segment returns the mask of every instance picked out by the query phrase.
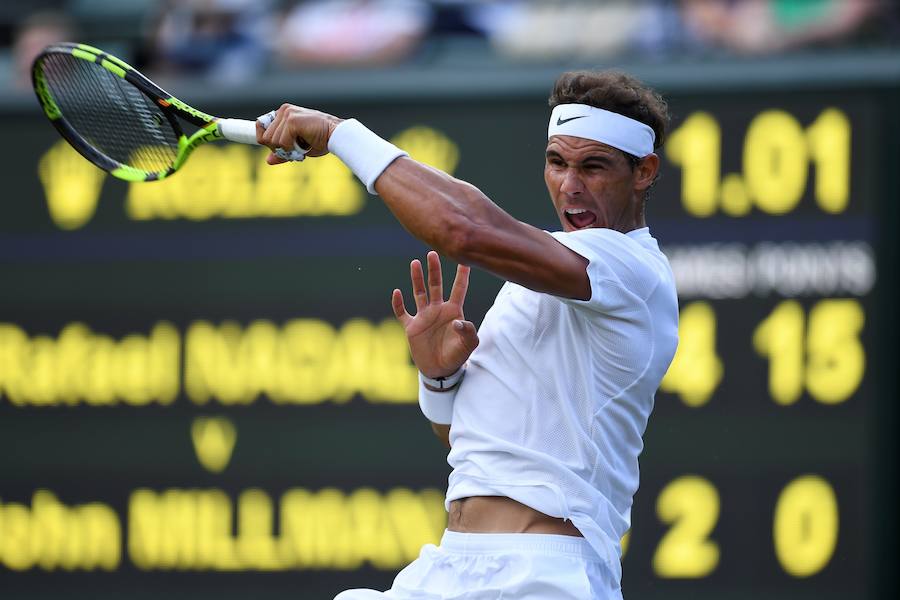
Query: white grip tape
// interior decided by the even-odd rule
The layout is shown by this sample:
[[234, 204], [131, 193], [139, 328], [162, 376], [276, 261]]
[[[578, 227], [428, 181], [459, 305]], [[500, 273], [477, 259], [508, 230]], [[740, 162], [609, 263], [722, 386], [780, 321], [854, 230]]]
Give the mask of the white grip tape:
[[259, 145], [257, 141], [255, 122], [253, 121], [238, 119], [219, 119], [217, 122], [220, 134], [227, 140], [234, 142], [252, 145]]
[[[303, 161], [310, 149], [303, 149], [296, 141], [293, 149], [289, 151], [282, 148], [276, 148], [274, 154], [281, 159], [289, 161]], [[269, 127], [275, 119], [276, 111], [271, 111], [257, 118], [257, 122], [265, 129]]]

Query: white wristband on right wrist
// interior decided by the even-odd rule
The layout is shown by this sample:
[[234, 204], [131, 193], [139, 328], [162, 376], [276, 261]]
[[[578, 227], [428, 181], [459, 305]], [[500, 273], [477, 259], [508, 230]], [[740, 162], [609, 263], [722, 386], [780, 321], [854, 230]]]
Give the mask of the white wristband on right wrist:
[[328, 143], [328, 150], [343, 161], [366, 187], [370, 194], [377, 194], [374, 186], [375, 182], [382, 173], [393, 161], [402, 156], [409, 156], [406, 152], [380, 137], [355, 119], [348, 119], [339, 124], [332, 133]]

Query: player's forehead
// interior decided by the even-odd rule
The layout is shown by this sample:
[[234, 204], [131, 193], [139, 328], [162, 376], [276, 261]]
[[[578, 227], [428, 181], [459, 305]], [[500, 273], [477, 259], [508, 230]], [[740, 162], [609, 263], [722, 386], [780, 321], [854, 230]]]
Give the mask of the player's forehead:
[[591, 139], [567, 135], [554, 135], [549, 138], [546, 150], [547, 154], [557, 154], [568, 160], [578, 160], [593, 155], [605, 156], [613, 159], [622, 157], [621, 151], [606, 144]]

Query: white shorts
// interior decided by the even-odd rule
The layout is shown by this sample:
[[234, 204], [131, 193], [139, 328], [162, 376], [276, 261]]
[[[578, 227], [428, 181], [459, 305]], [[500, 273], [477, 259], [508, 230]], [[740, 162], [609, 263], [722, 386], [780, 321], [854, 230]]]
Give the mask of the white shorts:
[[360, 589], [344, 591], [333, 600], [611, 600], [621, 600], [622, 596], [619, 584], [608, 567], [583, 538], [561, 535], [525, 534], [468, 534], [445, 531], [439, 547], [429, 544], [423, 547], [418, 558], [398, 574], [391, 589], [384, 592]]

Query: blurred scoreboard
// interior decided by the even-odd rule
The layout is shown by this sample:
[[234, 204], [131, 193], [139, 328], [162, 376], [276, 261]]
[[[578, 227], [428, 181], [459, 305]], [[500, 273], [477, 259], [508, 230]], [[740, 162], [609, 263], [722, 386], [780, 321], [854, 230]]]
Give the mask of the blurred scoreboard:
[[[426, 252], [333, 156], [275, 168], [264, 165], [265, 150], [235, 145], [201, 147], [179, 175], [163, 182], [127, 185], [95, 169], [57, 138], [34, 105], [2, 110], [0, 122], [14, 145], [3, 151], [0, 231], [0, 598], [329, 598], [346, 587], [387, 588], [394, 574], [445, 528], [446, 456], [416, 406], [416, 373], [388, 300], [393, 287], [408, 289], [408, 261]], [[681, 302], [680, 349], [656, 399], [641, 458], [642, 478], [625, 547], [623, 592], [630, 598], [874, 598], [884, 541], [885, 512], [895, 511], [887, 442], [893, 402], [893, 275], [882, 266], [896, 254], [887, 225], [896, 213], [896, 93], [888, 88], [826, 88], [803, 91], [740, 90], [667, 94], [675, 120], [648, 208], [648, 223], [672, 261]], [[515, 217], [547, 229], [558, 229], [542, 179], [547, 111], [543, 94], [512, 95], [478, 100], [383, 100], [363, 104], [337, 100], [318, 107], [342, 116], [355, 116], [420, 159], [473, 183]], [[475, 273], [466, 315], [479, 323], [502, 282], [487, 274]], [[215, 113], [251, 117], [284, 100], [273, 99], [204, 106]]]

